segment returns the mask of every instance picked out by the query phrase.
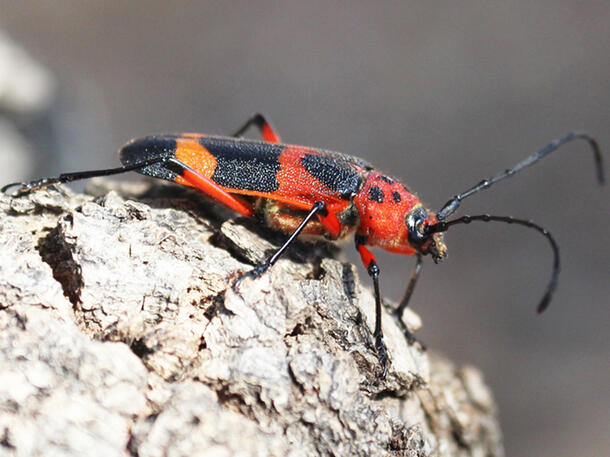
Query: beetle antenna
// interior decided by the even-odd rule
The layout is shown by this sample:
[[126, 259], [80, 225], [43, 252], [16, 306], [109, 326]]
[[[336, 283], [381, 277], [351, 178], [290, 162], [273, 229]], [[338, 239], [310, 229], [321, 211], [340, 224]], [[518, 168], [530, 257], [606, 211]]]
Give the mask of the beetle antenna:
[[498, 216], [483, 214], [485, 215], [475, 215], [471, 216], [467, 215], [450, 221], [441, 221], [427, 227], [426, 233], [430, 234], [447, 231], [451, 226], [459, 224], [468, 224], [473, 221], [494, 222], [502, 222], [510, 224], [515, 224], [534, 229], [546, 237], [550, 244], [554, 254], [552, 275], [543, 297], [538, 305], [537, 311], [540, 315], [548, 306], [557, 284], [560, 270], [560, 263], [559, 248], [556, 242], [552, 236], [547, 230], [533, 222], [528, 220], [518, 219], [507, 216]]
[[553, 141], [546, 146], [517, 164], [513, 167], [505, 170], [499, 174], [492, 178], [484, 179], [474, 186], [462, 193], [456, 195], [447, 202], [437, 214], [438, 220], [444, 220], [457, 210], [462, 200], [484, 189], [488, 188], [495, 183], [509, 177], [530, 166], [567, 143], [577, 139], [582, 139], [588, 142], [593, 151], [598, 180], [601, 186], [605, 181], [603, 162], [600, 148], [596, 140], [588, 134], [581, 132], [570, 132], [559, 138]]

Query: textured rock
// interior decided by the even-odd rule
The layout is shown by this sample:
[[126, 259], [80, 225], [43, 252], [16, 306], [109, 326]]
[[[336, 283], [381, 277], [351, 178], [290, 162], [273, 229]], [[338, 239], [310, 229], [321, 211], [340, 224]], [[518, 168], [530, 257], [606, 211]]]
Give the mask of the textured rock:
[[[502, 456], [501, 438], [494, 403], [477, 370], [457, 367], [407, 344], [389, 315], [385, 315], [384, 332], [392, 363], [387, 379], [379, 380], [380, 367], [371, 341], [375, 302], [369, 290], [362, 287], [353, 266], [338, 259], [339, 249], [325, 242], [300, 242], [266, 274], [256, 281], [245, 280], [236, 293], [230, 286], [237, 276], [267, 255], [284, 236], [264, 231], [253, 222], [236, 218], [191, 192], [169, 186], [119, 185], [100, 180], [90, 186], [97, 197], [72, 194], [66, 187], [50, 188], [17, 198], [0, 196], [0, 455], [86, 455], [327, 456]], [[412, 312], [406, 319], [412, 329], [421, 324]]]

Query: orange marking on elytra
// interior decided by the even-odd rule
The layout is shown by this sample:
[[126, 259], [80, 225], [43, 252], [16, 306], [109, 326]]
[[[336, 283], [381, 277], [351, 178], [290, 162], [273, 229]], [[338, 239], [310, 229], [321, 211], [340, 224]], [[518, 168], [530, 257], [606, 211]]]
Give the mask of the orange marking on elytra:
[[[217, 164], [216, 158], [203, 146], [194, 138], [185, 137], [176, 138], [176, 150], [175, 154], [177, 159], [195, 170], [206, 178], [211, 179]], [[184, 178], [178, 176], [175, 180], [178, 184], [190, 185]]]

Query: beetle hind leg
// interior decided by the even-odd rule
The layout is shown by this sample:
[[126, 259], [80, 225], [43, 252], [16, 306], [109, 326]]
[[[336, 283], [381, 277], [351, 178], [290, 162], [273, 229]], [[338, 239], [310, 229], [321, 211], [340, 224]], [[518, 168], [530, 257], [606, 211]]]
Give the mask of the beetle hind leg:
[[235, 132], [230, 136], [235, 137], [240, 137], [253, 125], [257, 127], [261, 134], [263, 140], [268, 142], [277, 143], [281, 143], [281, 138], [269, 120], [262, 113], [256, 113], [249, 119]]
[[125, 173], [131, 171], [137, 171], [152, 165], [168, 162], [168, 157], [153, 157], [153, 158], [136, 162], [131, 164], [115, 168], [63, 173], [55, 177], [47, 177], [27, 182], [19, 182], [6, 185], [0, 189], [0, 193], [7, 193], [8, 190], [14, 187], [19, 187], [13, 194], [13, 196], [19, 196], [54, 184], [63, 183], [68, 183], [74, 181], [86, 179], [94, 177], [107, 176]]

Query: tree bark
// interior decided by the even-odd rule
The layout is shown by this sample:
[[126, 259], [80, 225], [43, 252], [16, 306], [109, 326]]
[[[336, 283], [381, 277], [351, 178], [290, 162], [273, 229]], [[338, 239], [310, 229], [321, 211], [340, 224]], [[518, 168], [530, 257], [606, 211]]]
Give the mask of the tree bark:
[[[339, 249], [328, 242], [299, 242], [260, 279], [244, 281], [236, 292], [230, 287], [236, 278], [268, 255], [285, 236], [264, 230], [253, 221], [238, 218], [193, 192], [174, 186], [117, 184], [96, 179], [90, 187], [96, 196], [71, 193], [65, 186], [52, 187], [16, 198], [0, 196], [0, 456], [72, 455], [115, 456], [503, 456], [495, 403], [479, 372], [471, 367], [458, 368], [446, 360], [407, 344], [389, 314], [384, 315], [384, 332], [391, 363], [387, 379], [379, 380], [380, 368], [373, 344], [374, 302], [370, 289], [361, 286], [355, 267], [341, 260]], [[413, 331], [421, 324], [417, 315], [409, 311], [406, 322]]]

